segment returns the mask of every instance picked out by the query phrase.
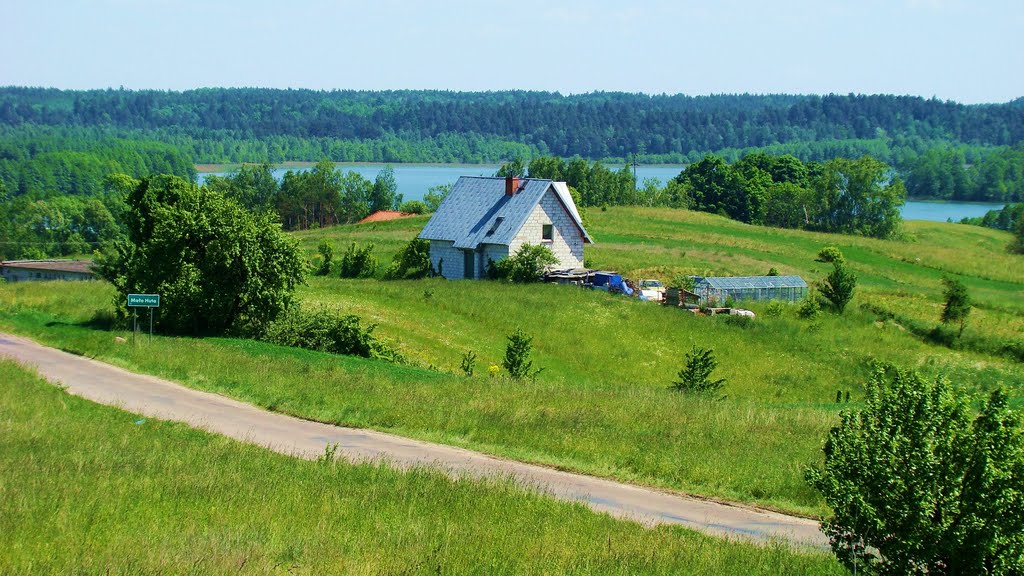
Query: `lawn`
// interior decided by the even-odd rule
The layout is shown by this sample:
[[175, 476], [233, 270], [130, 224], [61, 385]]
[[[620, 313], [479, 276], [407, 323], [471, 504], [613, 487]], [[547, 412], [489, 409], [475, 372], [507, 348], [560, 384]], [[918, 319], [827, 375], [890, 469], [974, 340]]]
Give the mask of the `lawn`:
[[[517, 286], [488, 282], [346, 280], [314, 277], [298, 294], [304, 303], [360, 315], [413, 361], [405, 366], [291, 350], [241, 340], [156, 338], [127, 346], [114, 343], [113, 334], [88, 325], [96, 311], [108, 307], [113, 291], [99, 283], [0, 286], [0, 327], [140, 371], [158, 374], [197, 388], [216, 391], [275, 410], [332, 423], [373, 428], [626, 481], [812, 515], [828, 512], [802, 479], [804, 467], [820, 461], [821, 444], [840, 409], [857, 405], [872, 361], [888, 362], [951, 378], [967, 395], [1005, 386], [1018, 404], [1024, 399], [1024, 365], [987, 350], [953, 350], [924, 341], [896, 319], [883, 319], [861, 305], [881, 306], [923, 326], [937, 323], [943, 273], [960, 276], [977, 302], [964, 338], [1019, 341], [1024, 320], [1024, 274], [1014, 257], [1000, 250], [1004, 234], [982, 228], [936, 223], [908, 223], [905, 241], [888, 241], [751, 227], [714, 216], [681, 211], [615, 208], [591, 213], [597, 244], [587, 249], [587, 259], [633, 276], [670, 278], [675, 273], [759, 274], [771, 267], [812, 280], [824, 277], [828, 266], [813, 259], [823, 245], [839, 245], [861, 280], [858, 296], [842, 317], [826, 313], [814, 321], [799, 319], [793, 305], [772, 316], [765, 305], [750, 305], [759, 315], [753, 323], [694, 316], [679, 310], [564, 286]], [[338, 252], [350, 242], [373, 242], [383, 263], [417, 233], [425, 218], [304, 232], [296, 235], [309, 254], [326, 238]], [[668, 388], [693, 345], [714, 349], [725, 387], [714, 397], [689, 397]], [[519, 327], [534, 337], [534, 365], [544, 369], [533, 383], [488, 377], [488, 367], [501, 362], [507, 336]], [[477, 355], [474, 377], [464, 377], [459, 363], [468, 351]]]
[[399, 472], [382, 466], [299, 460], [172, 423], [148, 419], [71, 396], [10, 361], [0, 360], [0, 561], [0, 573], [9, 574], [287, 573], [292, 574], [468, 573], [747, 574], [841, 574], [839, 566], [823, 553], [797, 552], [782, 545], [758, 546], [708, 537], [677, 527], [646, 528], [527, 492], [508, 482], [454, 481], [432, 471]]

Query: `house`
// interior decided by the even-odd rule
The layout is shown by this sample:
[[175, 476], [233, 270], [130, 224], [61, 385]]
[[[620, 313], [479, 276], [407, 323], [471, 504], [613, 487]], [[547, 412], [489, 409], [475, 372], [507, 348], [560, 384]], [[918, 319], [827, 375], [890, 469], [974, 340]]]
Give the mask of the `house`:
[[0, 262], [0, 277], [8, 282], [23, 281], [66, 280], [92, 280], [96, 277], [91, 268], [93, 263], [89, 260], [24, 260], [20, 261], [6, 261]]
[[583, 266], [583, 246], [593, 241], [584, 228], [580, 215], [565, 183], [545, 179], [486, 177], [464, 177], [458, 180], [418, 237], [430, 241], [431, 265], [438, 274], [450, 279], [474, 279], [484, 277], [490, 262], [496, 262], [515, 253], [525, 243], [547, 245], [558, 260], [557, 268], [578, 268]]
[[701, 304], [707, 305], [712, 303], [723, 304], [731, 297], [734, 301], [749, 300], [783, 300], [794, 302], [806, 298], [808, 286], [800, 276], [753, 276], [749, 277], [695, 277], [694, 292], [699, 296]]

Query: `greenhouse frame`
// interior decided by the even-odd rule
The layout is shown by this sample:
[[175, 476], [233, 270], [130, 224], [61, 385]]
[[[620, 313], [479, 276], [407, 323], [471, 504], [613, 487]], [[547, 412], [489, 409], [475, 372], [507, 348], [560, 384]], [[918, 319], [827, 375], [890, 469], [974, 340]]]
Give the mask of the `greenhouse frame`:
[[734, 301], [749, 300], [753, 301], [770, 300], [780, 300], [794, 302], [807, 298], [808, 284], [799, 276], [753, 276], [749, 277], [695, 277], [694, 291], [700, 298], [700, 304], [705, 305], [714, 303], [721, 305], [731, 297]]

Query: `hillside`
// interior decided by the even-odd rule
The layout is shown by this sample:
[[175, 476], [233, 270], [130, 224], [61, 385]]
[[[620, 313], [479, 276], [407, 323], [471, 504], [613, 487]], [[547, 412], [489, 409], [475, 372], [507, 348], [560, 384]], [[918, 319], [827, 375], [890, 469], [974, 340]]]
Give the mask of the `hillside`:
[[[1016, 256], [1005, 253], [1009, 234], [982, 228], [939, 223], [907, 222], [908, 241], [892, 241], [753, 227], [706, 214], [666, 209], [611, 208], [590, 213], [596, 243], [585, 255], [596, 267], [616, 269], [630, 276], [669, 278], [677, 273], [760, 274], [772, 267], [816, 281], [828, 268], [814, 259], [821, 246], [838, 245], [860, 279], [860, 290], [845, 315], [798, 319], [795, 306], [750, 305], [759, 317], [752, 322], [694, 316], [678, 310], [566, 286], [517, 286], [485, 282], [345, 280], [313, 277], [299, 295], [304, 304], [358, 314], [414, 362], [405, 366], [291, 350], [231, 339], [155, 339], [136, 348], [116, 345], [90, 318], [107, 306], [112, 292], [102, 284], [1, 286], [0, 328], [30, 334], [46, 342], [286, 412], [329, 422], [376, 428], [521, 459], [681, 491], [811, 514], [823, 513], [823, 503], [803, 484], [802, 469], [819, 460], [822, 439], [842, 408], [856, 405], [873, 360], [949, 377], [969, 395], [1003, 385], [1019, 406], [1024, 400], [1024, 364], [1012, 353], [1024, 335], [1024, 274]], [[340, 253], [349, 242], [374, 243], [377, 257], [385, 263], [424, 225], [424, 217], [294, 233], [309, 254], [325, 239]], [[932, 343], [921, 334], [938, 322], [943, 273], [961, 278], [976, 302], [959, 350]], [[678, 394], [667, 389], [692, 345], [713, 348], [720, 363], [717, 375], [727, 379], [720, 398], [702, 399]], [[488, 366], [501, 363], [506, 337], [519, 327], [534, 336], [535, 366], [545, 368], [534, 383], [516, 384], [488, 376]], [[475, 376], [466, 379], [459, 367], [465, 353], [477, 354]], [[850, 394], [850, 403], [836, 403], [836, 393]]]
[[1011, 104], [972, 106], [917, 97], [886, 95], [652, 95], [599, 92], [565, 96], [557, 93], [516, 91], [504, 92], [398, 91], [373, 92], [214, 88], [181, 92], [109, 90], [71, 91], [3, 86], [0, 90], [0, 125], [30, 131], [45, 126], [94, 137], [99, 133], [169, 141], [201, 163], [307, 160], [410, 162], [483, 162], [539, 154], [598, 159], [639, 155], [650, 161], [694, 161], [707, 152], [769, 147], [814, 160], [871, 153], [893, 164], [910, 150], [910, 158], [936, 142], [982, 146], [1011, 146], [1024, 140], [1024, 109]]

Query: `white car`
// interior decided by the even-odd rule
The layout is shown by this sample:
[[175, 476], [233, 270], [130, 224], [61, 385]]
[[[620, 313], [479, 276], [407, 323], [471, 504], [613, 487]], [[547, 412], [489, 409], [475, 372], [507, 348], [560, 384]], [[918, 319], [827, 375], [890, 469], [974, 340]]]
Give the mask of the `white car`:
[[660, 281], [652, 279], [642, 279], [639, 283], [639, 287], [640, 293], [643, 299], [658, 302], [663, 302], [665, 295], [665, 289]]

